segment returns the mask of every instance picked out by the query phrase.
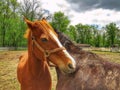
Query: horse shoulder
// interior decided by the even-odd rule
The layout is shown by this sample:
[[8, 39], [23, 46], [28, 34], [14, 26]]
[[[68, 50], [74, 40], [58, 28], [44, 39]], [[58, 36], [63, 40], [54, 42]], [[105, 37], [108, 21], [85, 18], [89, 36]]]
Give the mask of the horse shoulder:
[[27, 53], [23, 53], [19, 58], [19, 62], [18, 67], [20, 68], [21, 66], [21, 68], [25, 65], [27, 60], [28, 60], [28, 53], [26, 52]]

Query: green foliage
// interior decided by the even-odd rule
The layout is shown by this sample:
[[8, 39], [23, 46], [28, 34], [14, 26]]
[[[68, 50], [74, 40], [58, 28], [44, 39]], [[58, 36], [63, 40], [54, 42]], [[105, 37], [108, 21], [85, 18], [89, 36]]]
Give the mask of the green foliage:
[[87, 43], [85, 44], [91, 44], [92, 36], [92, 30], [93, 30], [92, 26], [86, 25], [78, 24], [74, 27], [76, 27], [77, 35], [77, 40], [76, 38], [77, 43], [85, 43], [83, 44]]
[[71, 25], [68, 27], [68, 30], [66, 30], [67, 35], [72, 39], [70, 40], [76, 41], [77, 37], [77, 32], [75, 26]]
[[[10, 26], [9, 30], [7, 30], [7, 36], [6, 34], [7, 37], [6, 38], [8, 42], [7, 42], [9, 47], [13, 47], [11, 46], [18, 48], [16, 47], [21, 46], [21, 44], [24, 46], [22, 43], [24, 43], [22, 42], [26, 40], [23, 39], [23, 35], [25, 31], [25, 28], [24, 30], [22, 29], [26, 27], [25, 26], [21, 24], [24, 23], [23, 21], [16, 19], [18, 18], [15, 19], [11, 19], [10, 23], [11, 25], [10, 24], [11, 28]], [[21, 25], [22, 27], [19, 26]], [[13, 24], [14, 23], [16, 24]]]
[[109, 47], [110, 46], [114, 45], [116, 42], [115, 42], [118, 37], [118, 34], [116, 33], [120, 33], [118, 30], [119, 30], [115, 23], [111, 23], [107, 25], [106, 25], [105, 29], [106, 27], [106, 32], [107, 36], [106, 34], [107, 38]]
[[111, 23], [107, 25], [100, 30], [99, 31], [97, 26], [93, 26], [89, 25], [78, 24], [74, 26], [73, 25], [69, 25], [70, 22], [67, 16], [63, 15], [65, 14], [61, 12], [57, 12], [55, 13], [54, 13], [51, 24], [52, 24], [52, 26], [56, 29], [60, 30], [60, 31], [65, 33], [66, 34], [74, 41], [78, 43], [85, 44], [89, 44], [96, 47], [108, 47], [115, 44], [119, 44], [120, 46], [120, 31], [118, 27], [117, 27], [115, 23]]
[[54, 13], [51, 24], [52, 24], [53, 28], [58, 29], [63, 32], [66, 32], [68, 26], [70, 22], [70, 21], [67, 16], [63, 15], [65, 14], [63, 13], [59, 11], [59, 12]]
[[1, 25], [0, 28], [0, 42], [1, 40], [0, 45], [1, 46], [5, 47], [3, 46], [15, 47], [17, 48], [20, 44], [21, 43], [23, 42], [23, 37], [22, 39], [23, 35], [23, 31], [21, 31], [25, 29], [23, 24], [20, 24], [24, 22], [20, 19], [18, 12], [19, 8], [19, 2], [18, 4], [17, 0], [8, 0], [0, 2], [2, 3], [0, 7], [2, 9], [0, 15], [0, 22], [1, 20], [0, 25]]

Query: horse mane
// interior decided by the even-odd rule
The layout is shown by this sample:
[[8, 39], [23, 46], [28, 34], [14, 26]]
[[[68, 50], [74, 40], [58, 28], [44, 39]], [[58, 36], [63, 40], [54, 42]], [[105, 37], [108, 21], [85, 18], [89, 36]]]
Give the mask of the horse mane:
[[63, 46], [67, 49], [67, 51], [71, 52], [71, 51], [75, 52], [78, 51], [76, 52], [81, 51], [81, 48], [77, 46], [74, 42], [73, 43], [71, 39], [70, 41], [70, 38], [68, 36], [61, 32], [56, 29], [55, 30], [55, 31], [58, 35], [58, 37]]

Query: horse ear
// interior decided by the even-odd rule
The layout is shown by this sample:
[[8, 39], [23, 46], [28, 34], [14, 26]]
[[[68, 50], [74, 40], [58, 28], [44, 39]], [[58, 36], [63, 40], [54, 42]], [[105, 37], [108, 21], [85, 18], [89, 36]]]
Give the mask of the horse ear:
[[42, 21], [47, 21], [45, 17], [44, 18], [43, 16]]
[[33, 23], [34, 22], [30, 21], [24, 17], [24, 20], [30, 29], [31, 28], [33, 27]]

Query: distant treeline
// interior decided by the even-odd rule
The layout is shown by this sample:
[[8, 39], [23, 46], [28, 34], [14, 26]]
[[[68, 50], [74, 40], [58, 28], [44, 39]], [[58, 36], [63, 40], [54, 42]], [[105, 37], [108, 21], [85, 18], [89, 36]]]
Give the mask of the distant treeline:
[[48, 12], [50, 11], [41, 8], [41, 2], [40, 2], [36, 0], [22, 0], [24, 1], [20, 3], [15, 0], [1, 0], [0, 3], [0, 47], [26, 47], [27, 45], [27, 41], [25, 40], [23, 36], [26, 29], [27, 28], [25, 22], [24, 24], [23, 16], [33, 21], [35, 20], [39, 20], [43, 17], [47, 17], [45, 18], [48, 19], [50, 23], [54, 28], [59, 30], [65, 33], [66, 34], [75, 42], [83, 44], [89, 44], [96, 47], [109, 47], [115, 45], [115, 44], [120, 45], [120, 30], [114, 22], [111, 22], [107, 25], [102, 27], [101, 30], [98, 30], [98, 26], [96, 25], [84, 25], [80, 23], [76, 25], [70, 25], [70, 21], [68, 17], [62, 12], [60, 12], [60, 11], [53, 14], [53, 15]]

